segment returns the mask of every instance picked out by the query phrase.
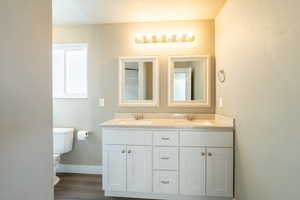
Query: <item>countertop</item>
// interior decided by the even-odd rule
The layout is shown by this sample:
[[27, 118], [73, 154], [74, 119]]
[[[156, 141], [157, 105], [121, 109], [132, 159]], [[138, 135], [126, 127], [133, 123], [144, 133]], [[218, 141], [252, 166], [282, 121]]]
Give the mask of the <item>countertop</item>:
[[203, 119], [199, 120], [173, 119], [144, 119], [140, 120], [130, 119], [113, 119], [100, 124], [101, 127], [105, 127], [126, 128], [220, 128], [233, 129], [233, 123], [227, 120], [219, 119], [220, 118], [216, 119], [209, 119], [207, 120]]

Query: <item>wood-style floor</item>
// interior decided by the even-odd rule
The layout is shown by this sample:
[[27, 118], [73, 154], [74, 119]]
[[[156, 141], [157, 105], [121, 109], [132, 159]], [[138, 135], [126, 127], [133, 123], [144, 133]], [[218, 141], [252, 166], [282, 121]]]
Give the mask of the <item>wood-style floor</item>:
[[55, 200], [135, 200], [137, 199], [125, 198], [120, 198], [104, 197], [104, 192], [102, 189], [102, 179], [100, 175], [93, 175], [73, 174], [58, 174], [58, 177], [60, 177], [60, 181], [55, 187]]

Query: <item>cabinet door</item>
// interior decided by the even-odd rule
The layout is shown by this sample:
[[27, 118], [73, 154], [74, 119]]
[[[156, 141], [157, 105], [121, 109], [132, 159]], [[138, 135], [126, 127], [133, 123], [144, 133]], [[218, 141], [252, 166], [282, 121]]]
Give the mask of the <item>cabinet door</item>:
[[105, 145], [104, 148], [104, 172], [103, 176], [104, 184], [104, 189], [110, 191], [126, 191], [126, 146], [124, 145]]
[[232, 197], [233, 195], [233, 150], [230, 148], [208, 148], [207, 151], [207, 195], [209, 196], [213, 196]]
[[152, 192], [152, 146], [129, 146], [131, 145], [127, 146], [127, 191], [130, 192]]
[[180, 186], [179, 191], [180, 189], [180, 194], [185, 195], [197, 195], [204, 196], [205, 194], [205, 176], [206, 158], [205, 153], [206, 155], [206, 149], [204, 148], [197, 148], [188, 147], [184, 148], [180, 148]]

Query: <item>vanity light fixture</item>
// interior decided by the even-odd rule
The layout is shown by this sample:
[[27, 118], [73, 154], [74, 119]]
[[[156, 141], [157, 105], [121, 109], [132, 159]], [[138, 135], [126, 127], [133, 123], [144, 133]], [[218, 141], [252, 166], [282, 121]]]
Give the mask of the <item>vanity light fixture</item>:
[[181, 43], [194, 42], [196, 38], [195, 34], [191, 32], [189, 33], [166, 33], [162, 34], [160, 33], [152, 34], [154, 33], [139, 34], [135, 35], [135, 43], [138, 44], [144, 44], [163, 43]]

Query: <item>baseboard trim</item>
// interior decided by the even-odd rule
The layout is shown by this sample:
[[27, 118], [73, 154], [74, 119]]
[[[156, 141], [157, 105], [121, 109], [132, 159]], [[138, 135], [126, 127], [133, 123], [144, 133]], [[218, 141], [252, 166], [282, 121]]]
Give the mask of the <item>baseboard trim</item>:
[[63, 164], [59, 164], [59, 166], [57, 170], [55, 171], [58, 173], [72, 173], [89, 174], [102, 174], [102, 166], [94, 165], [77, 165]]
[[124, 197], [129, 198], [148, 199], [154, 199], [173, 200], [232, 200], [232, 197], [214, 197], [196, 196], [179, 195], [173, 194], [165, 194], [147, 193], [143, 193], [125, 192], [120, 192], [106, 191], [105, 189], [104, 195], [107, 197]]

